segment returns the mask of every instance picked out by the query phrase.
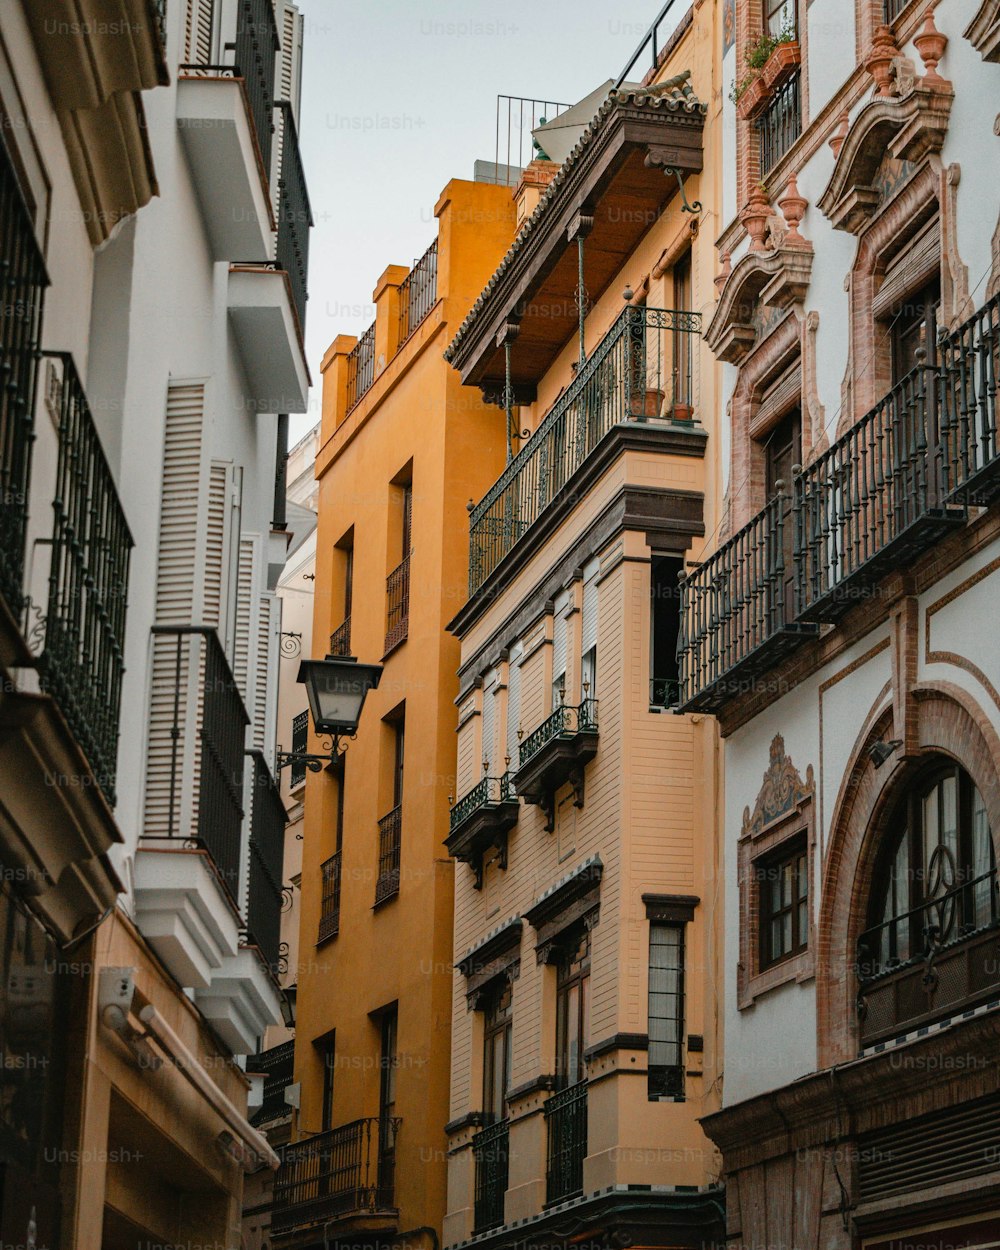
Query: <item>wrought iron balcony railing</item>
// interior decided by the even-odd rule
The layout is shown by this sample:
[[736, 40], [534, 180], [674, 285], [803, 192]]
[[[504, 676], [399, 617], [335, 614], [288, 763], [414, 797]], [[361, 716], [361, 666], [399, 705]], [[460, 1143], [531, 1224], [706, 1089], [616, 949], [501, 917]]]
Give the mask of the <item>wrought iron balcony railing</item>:
[[281, 955], [281, 928], [284, 839], [287, 816], [279, 789], [261, 751], [248, 752], [253, 759], [248, 886], [246, 917], [248, 941], [257, 946], [274, 975], [278, 974]]
[[945, 469], [950, 497], [968, 503], [987, 506], [1000, 497], [1000, 444], [998, 440], [997, 399], [1000, 388], [1000, 296], [999, 292], [953, 333], [943, 337], [938, 346], [942, 393], [940, 408]]
[[758, 135], [760, 169], [762, 177], [778, 163], [800, 136], [802, 129], [802, 119], [800, 93], [800, 73], [795, 73], [787, 82], [776, 90], [773, 97], [756, 123]]
[[391, 812], [379, 820], [379, 860], [375, 894], [375, 903], [379, 904], [398, 894], [400, 883], [401, 845], [401, 805], [397, 805]]
[[290, 1107], [285, 1101], [285, 1090], [294, 1082], [294, 1039], [248, 1058], [246, 1071], [265, 1074], [263, 1100], [261, 1106], [253, 1113], [252, 1122], [258, 1124], [275, 1119], [290, 1112]]
[[533, 731], [521, 740], [518, 750], [518, 767], [523, 768], [548, 743], [557, 738], [597, 730], [597, 700], [586, 699], [576, 706], [562, 704]]
[[587, 1151], [588, 1122], [587, 1109], [587, 1082], [584, 1080], [554, 1094], [547, 1099], [543, 1107], [547, 1130], [547, 1162], [546, 1179], [547, 1203], [553, 1203], [578, 1195], [583, 1192], [583, 1166]]
[[789, 496], [780, 492], [741, 530], [736, 533], [682, 582], [682, 608], [678, 646], [681, 711], [718, 710], [728, 699], [744, 690], [806, 633], [816, 634], [818, 626], [797, 624], [792, 616], [791, 579], [793, 569]]
[[304, 337], [308, 294], [308, 275], [310, 230], [314, 224], [292, 107], [288, 101], [279, 103], [282, 115], [281, 167], [278, 190], [278, 225], [276, 245], [276, 258], [279, 266], [287, 272], [301, 332]]
[[394, 1199], [391, 1167], [385, 1166], [385, 1160], [391, 1157], [399, 1122], [365, 1118], [284, 1147], [281, 1153], [281, 1162], [274, 1184], [274, 1202], [271, 1228], [274, 1233], [286, 1232], [299, 1226], [320, 1221], [330, 1222], [360, 1212], [374, 1213], [392, 1211]]
[[237, 905], [239, 896], [245, 762], [244, 748], [245, 728], [249, 719], [238, 687], [215, 629], [196, 626], [154, 626], [153, 695], [148, 792], [166, 819], [156, 821], [167, 841], [195, 842], [210, 853], [218, 878]]
[[49, 399], [58, 406], [58, 457], [43, 650], [38, 662], [40, 684], [55, 699], [89, 761], [98, 783], [110, 802], [114, 803], [121, 695], [124, 670], [124, 642], [129, 564], [133, 541], [83, 388], [69, 354], [46, 354], [53, 368], [49, 381]]
[[239, 0], [234, 55], [235, 65], [243, 79], [253, 119], [264, 170], [270, 170], [274, 125], [274, 101], [273, 90], [277, 52], [280, 46], [272, 0]]
[[966, 519], [962, 506], [946, 506], [947, 482], [944, 450], [938, 439], [938, 373], [929, 364], [915, 368], [835, 443], [794, 479], [796, 616], [803, 620], [834, 621], [870, 593], [877, 580], [889, 569], [903, 567], [953, 525]]
[[866, 1045], [973, 1006], [987, 996], [995, 996], [1000, 980], [995, 954], [1000, 915], [997, 874], [995, 868], [945, 892], [914, 909], [867, 929], [859, 938], [857, 951], [858, 1003], [862, 1045]]
[[24, 605], [23, 575], [33, 434], [34, 404], [45, 290], [49, 283], [42, 254], [38, 246], [31, 217], [21, 195], [17, 177], [2, 142], [0, 146], [0, 266], [0, 594], [13, 620], [20, 621]]
[[357, 343], [348, 355], [347, 362], [346, 407], [348, 413], [354, 408], [374, 382], [375, 354], [375, 324], [373, 323], [360, 337]]
[[349, 614], [340, 626], [330, 636], [330, 656], [349, 656], [351, 652], [351, 617]]
[[339, 934], [341, 894], [342, 862], [342, 852], [338, 850], [335, 854], [325, 861], [321, 867], [322, 878], [321, 911], [317, 940], [321, 943]]
[[410, 587], [410, 565], [411, 555], [407, 554], [398, 566], [388, 575], [386, 584], [387, 600], [387, 621], [384, 648], [385, 655], [406, 640], [408, 633]]
[[471, 1139], [475, 1170], [474, 1211], [474, 1224], [473, 1233], [477, 1234], [503, 1225], [505, 1196], [508, 1183], [509, 1145], [509, 1120], [502, 1119], [480, 1131]]
[[511, 775], [508, 771], [500, 777], [484, 776], [479, 783], [458, 800], [450, 809], [449, 822], [450, 831], [454, 832], [471, 816], [482, 809], [494, 805], [517, 801]]
[[437, 299], [438, 242], [436, 238], [419, 260], [415, 261], [410, 272], [399, 286], [399, 313], [398, 342], [401, 347], [427, 315]]
[[[308, 709], [296, 714], [292, 721], [291, 752], [296, 755], [305, 753], [308, 749], [309, 717]], [[294, 789], [305, 781], [307, 771], [305, 762], [301, 760], [293, 760], [290, 766], [289, 786]]]
[[571, 478], [611, 428], [623, 422], [664, 418], [688, 420], [694, 411], [693, 368], [693, 341], [702, 328], [699, 313], [628, 306], [582, 367], [576, 377], [486, 495], [471, 511], [469, 593], [474, 595], [532, 524], [559, 498]]

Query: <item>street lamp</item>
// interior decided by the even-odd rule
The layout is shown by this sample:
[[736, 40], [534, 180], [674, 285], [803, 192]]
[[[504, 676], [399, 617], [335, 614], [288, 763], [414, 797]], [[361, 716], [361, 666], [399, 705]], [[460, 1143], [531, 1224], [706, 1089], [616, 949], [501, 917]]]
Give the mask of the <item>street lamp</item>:
[[350, 736], [356, 732], [365, 698], [369, 690], [377, 687], [382, 673], [382, 665], [360, 663], [353, 657], [336, 657], [328, 655], [325, 659], [304, 659], [300, 664], [297, 681], [305, 686], [313, 723], [317, 733], [330, 736], [333, 740], [328, 756], [299, 752], [278, 752], [278, 770], [290, 764], [299, 763], [317, 773], [325, 766], [336, 763], [339, 752], [339, 739], [342, 734]]

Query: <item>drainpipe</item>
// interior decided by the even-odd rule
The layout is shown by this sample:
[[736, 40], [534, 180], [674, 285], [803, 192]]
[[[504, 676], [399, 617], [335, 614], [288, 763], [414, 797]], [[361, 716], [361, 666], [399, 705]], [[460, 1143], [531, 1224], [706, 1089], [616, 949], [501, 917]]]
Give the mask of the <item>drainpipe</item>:
[[272, 530], [285, 530], [287, 522], [286, 495], [286, 482], [288, 451], [289, 414], [279, 414], [277, 420], [276, 454], [273, 515], [271, 526]]

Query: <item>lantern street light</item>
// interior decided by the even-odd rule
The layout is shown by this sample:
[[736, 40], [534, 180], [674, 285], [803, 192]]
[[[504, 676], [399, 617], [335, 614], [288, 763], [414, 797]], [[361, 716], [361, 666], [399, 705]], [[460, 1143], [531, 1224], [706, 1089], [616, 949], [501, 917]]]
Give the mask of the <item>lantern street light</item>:
[[332, 738], [331, 749], [327, 755], [298, 752], [278, 752], [277, 761], [278, 769], [297, 762], [314, 772], [338, 762], [340, 735], [353, 736], [357, 729], [366, 695], [370, 689], [377, 688], [382, 672], [382, 665], [360, 663], [353, 657], [336, 657], [329, 655], [322, 659], [303, 659], [296, 680], [305, 686], [314, 728], [318, 733]]

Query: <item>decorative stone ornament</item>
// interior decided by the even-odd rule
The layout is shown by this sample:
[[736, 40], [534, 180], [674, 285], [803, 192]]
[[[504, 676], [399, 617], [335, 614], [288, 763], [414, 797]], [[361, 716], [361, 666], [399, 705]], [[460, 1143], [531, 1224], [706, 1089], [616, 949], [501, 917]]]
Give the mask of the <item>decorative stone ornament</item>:
[[740, 219], [750, 238], [750, 252], [763, 252], [768, 219], [771, 215], [770, 203], [763, 188], [759, 185], [754, 187], [746, 204], [740, 214]]
[[712, 281], [720, 295], [724, 287], [732, 270], [732, 264], [731, 253], [727, 250], [723, 250], [721, 254], [721, 258], [722, 268]]
[[937, 73], [937, 66], [943, 55], [948, 43], [948, 38], [937, 29], [934, 18], [933, 6], [926, 11], [924, 23], [919, 34], [914, 37], [913, 42], [924, 64], [925, 70], [924, 84], [929, 85], [945, 84], [945, 80]]
[[872, 78], [879, 95], [886, 97], [893, 95], [893, 83], [891, 71], [892, 61], [900, 55], [900, 51], [896, 44], [890, 27], [884, 23], [875, 28], [872, 46], [864, 62], [864, 67]]
[[793, 172], [789, 179], [784, 196], [778, 201], [778, 205], [789, 228], [784, 239], [784, 246], [806, 246], [806, 241], [799, 231], [799, 226], [809, 202], [799, 193], [797, 185], [797, 175]]
[[827, 144], [833, 152], [835, 158], [839, 156], [842, 147], [848, 132], [850, 120], [849, 113], [845, 110], [840, 116], [840, 120], [838, 128], [830, 138]]

